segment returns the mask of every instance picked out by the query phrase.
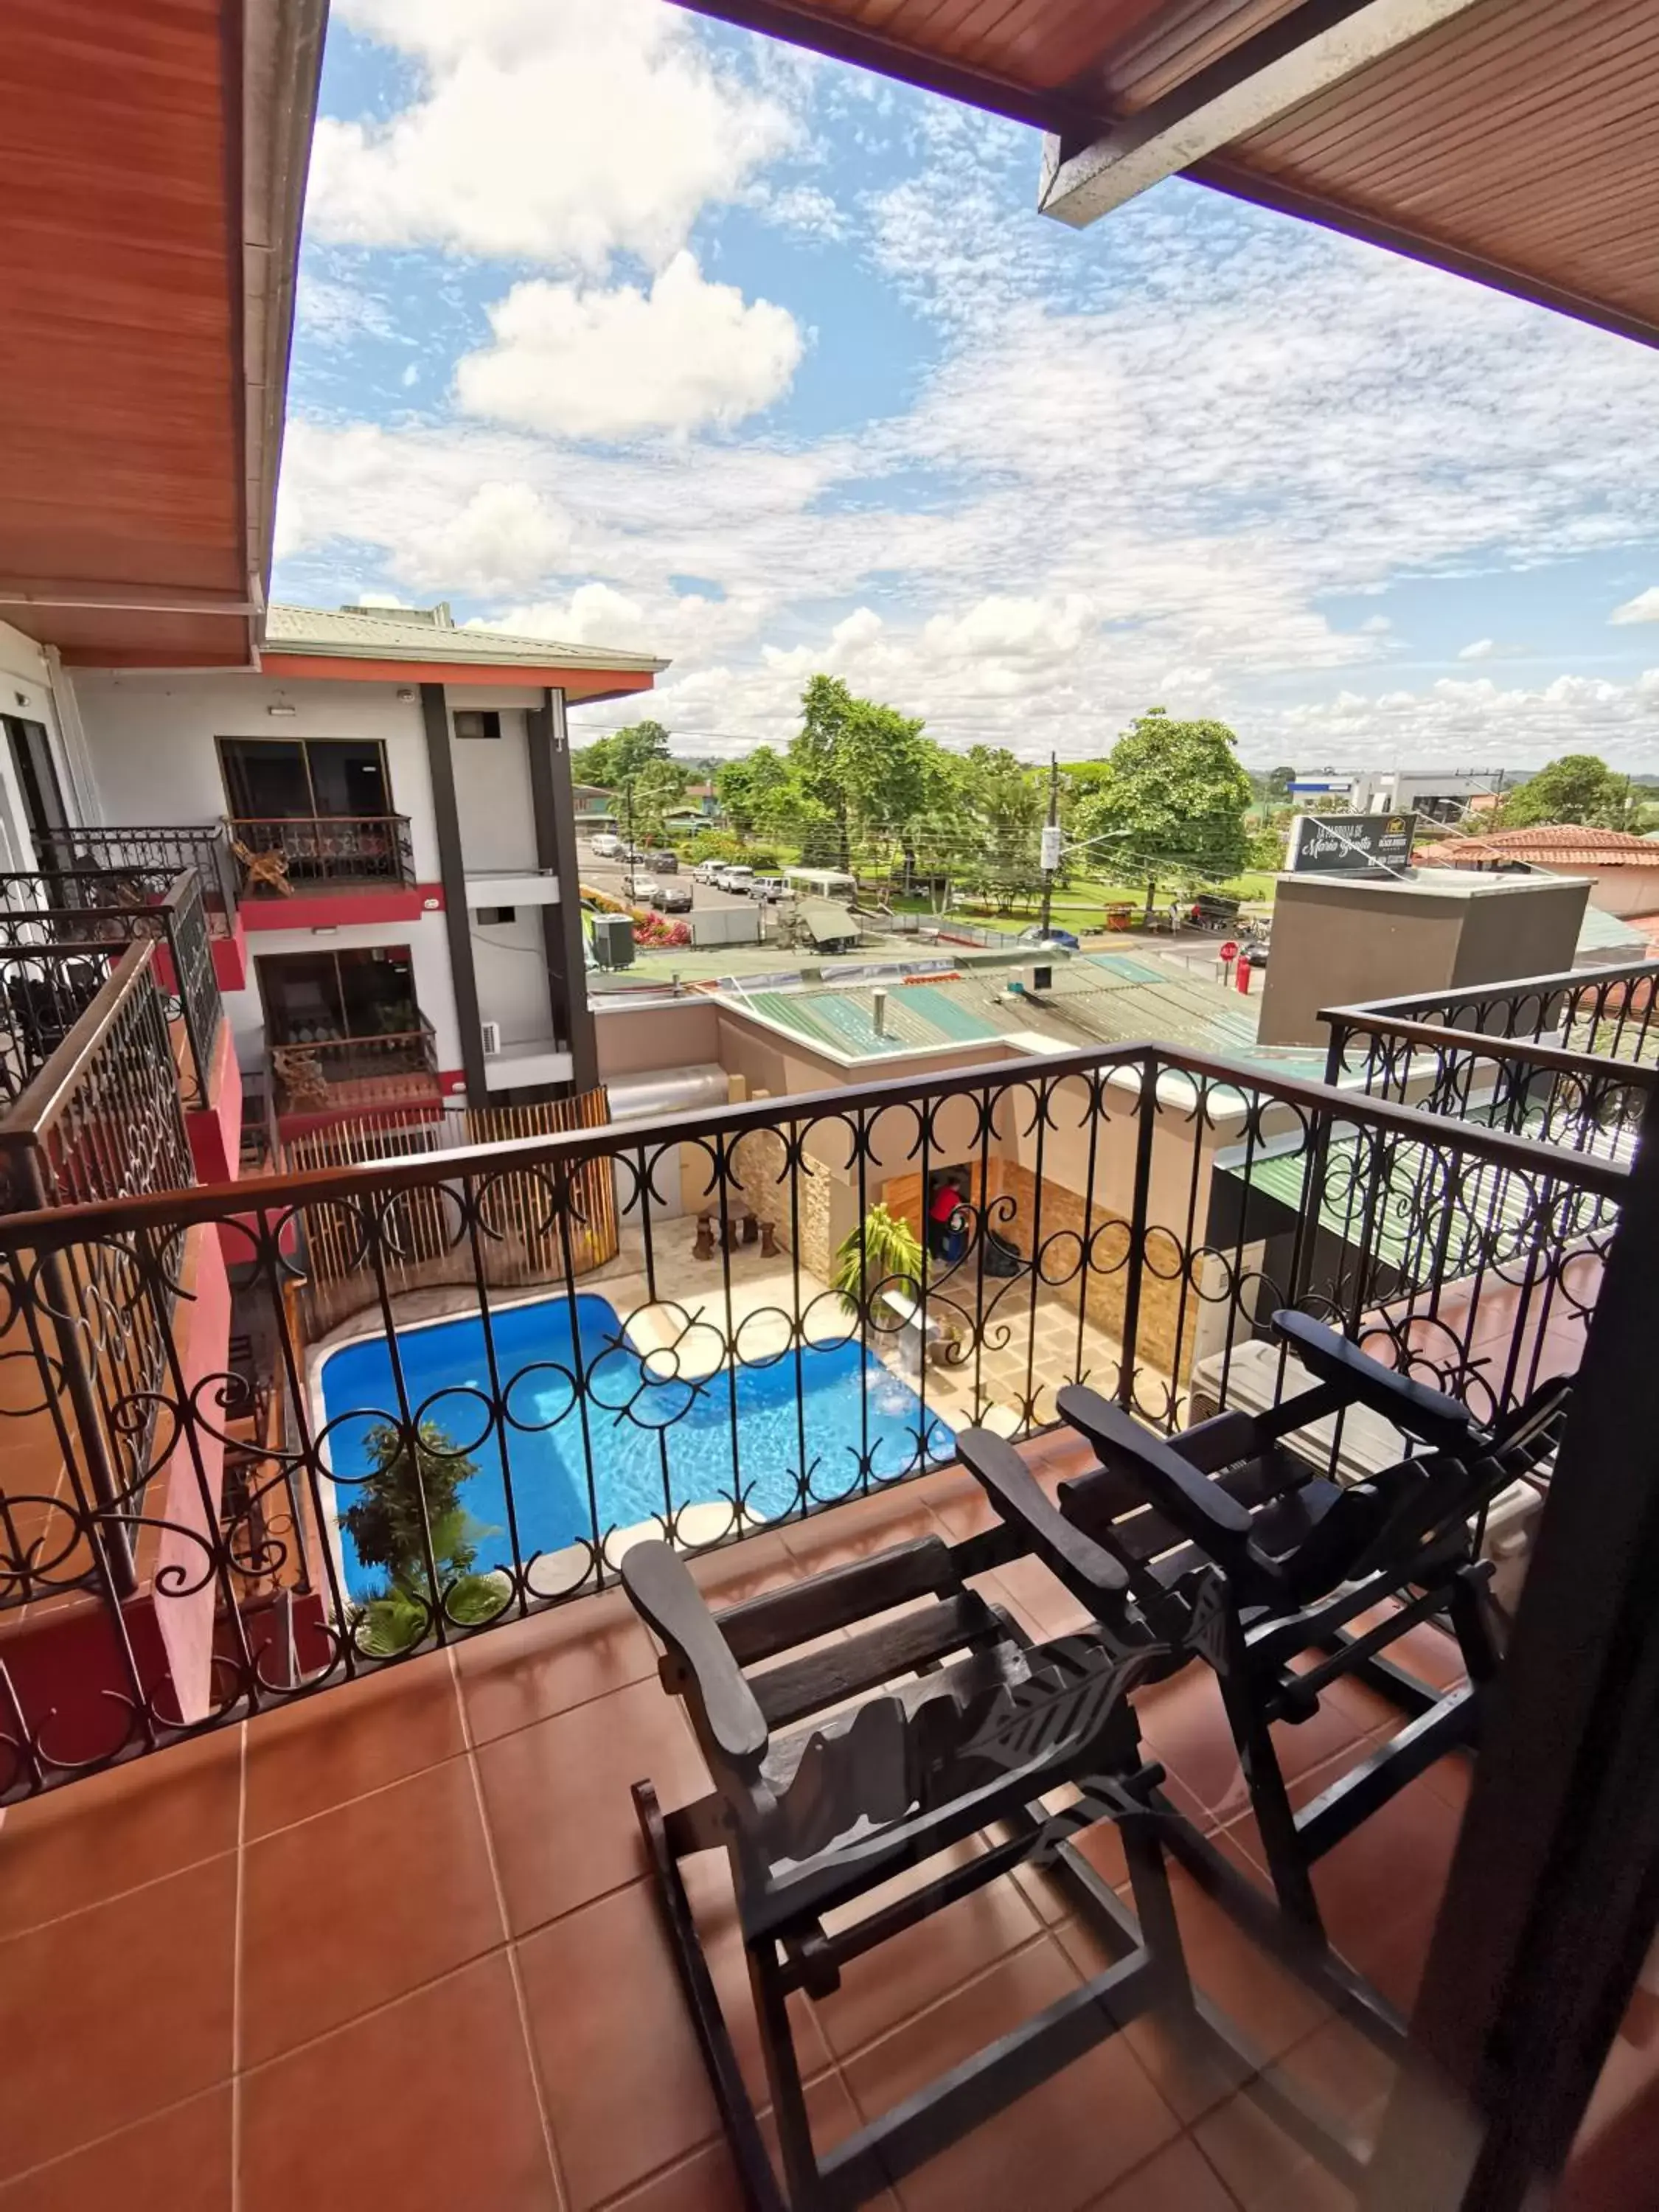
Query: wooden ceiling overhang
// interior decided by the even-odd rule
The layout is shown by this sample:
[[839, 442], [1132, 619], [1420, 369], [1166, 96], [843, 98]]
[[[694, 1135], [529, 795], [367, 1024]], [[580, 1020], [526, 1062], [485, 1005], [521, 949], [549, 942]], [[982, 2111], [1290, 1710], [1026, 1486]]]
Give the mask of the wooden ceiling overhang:
[[1659, 9], [1651, 0], [684, 0], [702, 11], [1038, 126], [1046, 132], [1038, 204], [1056, 218], [1081, 226], [1175, 173], [1339, 230], [1633, 337], [1659, 343]]

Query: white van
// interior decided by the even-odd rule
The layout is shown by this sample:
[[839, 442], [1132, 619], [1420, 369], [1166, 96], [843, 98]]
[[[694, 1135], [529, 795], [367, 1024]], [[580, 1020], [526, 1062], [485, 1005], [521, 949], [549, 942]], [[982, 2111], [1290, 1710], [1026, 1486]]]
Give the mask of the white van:
[[624, 850], [621, 841], [615, 834], [602, 832], [594, 836], [591, 841], [591, 851], [595, 858], [608, 860], [617, 859]]
[[755, 872], [750, 866], [732, 865], [722, 867], [716, 878], [717, 886], [730, 894], [747, 896], [754, 881]]

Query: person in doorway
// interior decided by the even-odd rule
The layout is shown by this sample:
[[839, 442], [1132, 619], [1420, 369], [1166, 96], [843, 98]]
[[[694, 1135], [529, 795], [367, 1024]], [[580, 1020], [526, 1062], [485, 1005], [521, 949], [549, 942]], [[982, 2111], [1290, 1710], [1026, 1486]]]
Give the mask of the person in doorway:
[[946, 1265], [954, 1265], [962, 1259], [966, 1248], [966, 1229], [958, 1218], [964, 1205], [963, 1195], [955, 1176], [945, 1176], [935, 1188], [929, 1207], [929, 1244], [933, 1255]]

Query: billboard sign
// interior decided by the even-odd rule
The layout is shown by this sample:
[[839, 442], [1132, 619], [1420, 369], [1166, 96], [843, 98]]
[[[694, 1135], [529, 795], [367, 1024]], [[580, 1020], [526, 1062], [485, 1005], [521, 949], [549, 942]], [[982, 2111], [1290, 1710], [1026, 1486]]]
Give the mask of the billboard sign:
[[1396, 873], [1409, 867], [1417, 817], [1414, 813], [1297, 816], [1291, 825], [1286, 865], [1289, 872], [1354, 874]]

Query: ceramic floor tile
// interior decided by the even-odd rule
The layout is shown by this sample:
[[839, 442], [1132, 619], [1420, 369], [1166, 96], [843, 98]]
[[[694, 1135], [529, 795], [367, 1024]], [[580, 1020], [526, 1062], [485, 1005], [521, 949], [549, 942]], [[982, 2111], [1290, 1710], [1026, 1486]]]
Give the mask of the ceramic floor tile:
[[653, 1678], [482, 1746], [477, 1755], [511, 1928], [519, 1935], [640, 1877], [647, 1864], [629, 1793], [635, 1780], [653, 1781], [665, 1810], [704, 1793], [708, 1778], [679, 1705]]
[[52, 1791], [43, 1798], [14, 1806], [0, 1821], [0, 1937], [94, 1904], [234, 1848], [238, 1840], [241, 1732], [231, 1727]]
[[143, 1893], [141, 1911], [120, 1898], [0, 1942], [0, 2180], [15, 2175], [209, 2087], [231, 2073], [236, 1864], [228, 1854], [153, 1884]]
[[[1042, 2176], [1043, 2212], [1075, 2212], [1176, 2136], [1179, 2125], [1120, 2037], [1113, 2037], [999, 2113], [896, 2185], [906, 2212], [1006, 2212], [1030, 2203], [1033, 2176]], [[860, 2054], [846, 2069], [847, 2080], [867, 2120], [890, 2108], [1077, 1986], [1078, 1978], [1058, 1946], [1043, 1937]]]
[[573, 2211], [580, 2212], [628, 2189], [710, 2140], [719, 2130], [718, 2114], [690, 2015], [679, 1987], [656, 1898], [647, 1883], [640, 1883], [564, 1916], [518, 1946], [530, 2027]]
[[456, 1663], [472, 1740], [482, 1743], [653, 1674], [657, 1660], [652, 1640], [621, 1589], [554, 1607], [511, 1626], [495, 1628], [457, 1647]]
[[122, 2212], [232, 2212], [232, 2089], [228, 2082], [0, 2188], [0, 2212], [91, 2212], [91, 2208], [119, 2206]]
[[246, 1835], [254, 1838], [456, 1756], [464, 1747], [459, 1703], [448, 1655], [438, 1653], [392, 1665], [356, 1682], [337, 1685], [257, 1717], [248, 1724]]
[[[830, 2048], [843, 2060], [1040, 1933], [1041, 1922], [1024, 1893], [1006, 1876], [958, 1900], [844, 1966], [840, 1989], [811, 2002]], [[857, 1909], [831, 1916], [831, 1927], [855, 1921], [974, 1854], [975, 1845], [966, 1844], [859, 1899]]]
[[238, 2212], [364, 2212], [364, 2207], [395, 2203], [398, 2212], [453, 2212], [460, 2205], [488, 2207], [489, 2212], [561, 2212], [507, 1956], [501, 1951], [246, 2076], [242, 2081]]
[[505, 1940], [471, 1766], [458, 1759], [253, 1843], [246, 1849], [242, 1951], [242, 2063], [257, 2063], [436, 1978]]
[[1190, 2141], [1183, 2137], [1157, 2154], [1090, 2207], [1088, 2212], [1235, 2212], [1235, 2201], [1205, 2158]]

